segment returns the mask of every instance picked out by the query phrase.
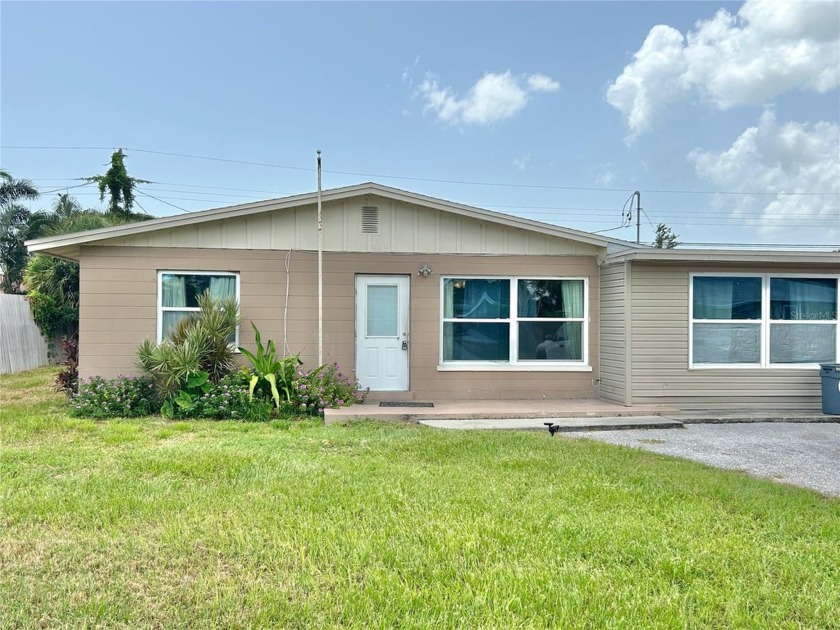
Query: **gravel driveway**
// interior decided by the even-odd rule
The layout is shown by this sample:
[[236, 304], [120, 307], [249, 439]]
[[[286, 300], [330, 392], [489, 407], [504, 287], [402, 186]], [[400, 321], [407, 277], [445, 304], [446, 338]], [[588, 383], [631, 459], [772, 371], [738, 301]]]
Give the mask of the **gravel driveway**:
[[642, 449], [692, 460], [721, 468], [740, 470], [752, 475], [808, 488], [830, 496], [840, 497], [840, 424], [826, 423], [816, 424], [794, 423], [751, 423], [747, 424], [730, 424], [686, 425], [684, 429], [604, 431], [567, 434], [571, 437], [583, 437]]

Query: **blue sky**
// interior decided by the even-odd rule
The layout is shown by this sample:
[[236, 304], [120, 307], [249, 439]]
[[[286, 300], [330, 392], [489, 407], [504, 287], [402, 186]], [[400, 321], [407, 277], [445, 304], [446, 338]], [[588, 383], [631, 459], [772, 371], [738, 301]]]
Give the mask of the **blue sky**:
[[[619, 229], [623, 204], [634, 190], [642, 191], [642, 241], [651, 241], [654, 224], [667, 223], [688, 243], [840, 244], [840, 3], [832, 2], [295, 3], [243, 2], [46, 3], [4, 1], [1, 6], [0, 163], [16, 177], [32, 179], [45, 192], [79, 184], [75, 179], [104, 172], [111, 148], [126, 147], [130, 174], [156, 183], [143, 186], [138, 200], [147, 212], [160, 216], [315, 190], [315, 149], [323, 150], [325, 188], [372, 181], [481, 207], [633, 240], [636, 226]], [[86, 206], [101, 207], [94, 187], [68, 189]], [[290, 167], [282, 168], [172, 156], [164, 152]], [[73, 150], [13, 147], [101, 147]], [[34, 205], [48, 206], [55, 194], [51, 192]]]

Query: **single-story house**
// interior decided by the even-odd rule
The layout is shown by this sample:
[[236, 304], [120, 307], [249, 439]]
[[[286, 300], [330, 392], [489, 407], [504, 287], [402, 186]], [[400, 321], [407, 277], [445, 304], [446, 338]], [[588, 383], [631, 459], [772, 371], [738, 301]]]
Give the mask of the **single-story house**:
[[[599, 398], [621, 404], [664, 403], [689, 408], [819, 408], [820, 401], [819, 363], [840, 361], [838, 309], [840, 253], [661, 250], [468, 206], [376, 184], [370, 183], [323, 191], [323, 357], [348, 373], [351, 369], [376, 400]], [[243, 318], [238, 344], [254, 345], [249, 319], [283, 351], [300, 355], [307, 367], [316, 365], [318, 352], [317, 194], [312, 193], [30, 241], [28, 249], [80, 262], [80, 376], [136, 373], [135, 350], [142, 338], [162, 339], [175, 321], [196, 308], [195, 297], [204, 291], [238, 297]]]

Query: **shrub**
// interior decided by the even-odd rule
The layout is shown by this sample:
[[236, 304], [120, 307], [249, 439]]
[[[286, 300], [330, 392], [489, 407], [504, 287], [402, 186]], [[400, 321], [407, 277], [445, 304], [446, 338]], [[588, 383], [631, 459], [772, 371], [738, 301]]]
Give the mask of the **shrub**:
[[147, 377], [133, 377], [120, 375], [116, 379], [108, 380], [95, 376], [79, 384], [79, 392], [71, 397], [72, 415], [95, 418], [136, 417], [157, 414], [161, 408], [151, 379]]
[[63, 362], [64, 367], [58, 374], [55, 381], [55, 386], [58, 391], [63, 391], [70, 397], [78, 391], [78, 338], [76, 334], [63, 337], [61, 344], [65, 359]]
[[311, 371], [298, 370], [297, 377], [290, 401], [281, 406], [281, 415], [321, 415], [326, 408], [333, 408], [363, 402], [369, 390], [359, 391], [358, 382], [354, 376], [344, 376], [339, 371], [336, 363], [324, 365]]

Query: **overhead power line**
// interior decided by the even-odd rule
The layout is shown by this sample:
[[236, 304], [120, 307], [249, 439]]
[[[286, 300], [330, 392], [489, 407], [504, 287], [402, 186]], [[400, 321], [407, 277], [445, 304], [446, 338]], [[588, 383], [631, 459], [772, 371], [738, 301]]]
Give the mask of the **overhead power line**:
[[[219, 190], [265, 193], [280, 196], [286, 196], [293, 193], [258, 189], [246, 189], [215, 186], [207, 186], [178, 182], [151, 182], [141, 187], [163, 185], [213, 190], [186, 190], [155, 188], [155, 192], [169, 192], [190, 195], [203, 195], [203, 198], [161, 196], [165, 199], [191, 200], [210, 203], [232, 203], [223, 198], [265, 200], [265, 195], [231, 194], [212, 192]], [[559, 216], [564, 217], [574, 214], [584, 213], [588, 216], [614, 216], [615, 207], [556, 206], [544, 205], [503, 204], [473, 202], [469, 205], [491, 209], [514, 210], [524, 214], [546, 216]], [[785, 208], [780, 208], [772, 215], [768, 215], [766, 208], [760, 208], [738, 211], [737, 216], [733, 216], [731, 210], [725, 208], [701, 207], [690, 209], [690, 216], [697, 218], [708, 219], [716, 218], [722, 220], [765, 219], [798, 221], [795, 217], [789, 217]], [[656, 212], [658, 220], [664, 218], [682, 220], [689, 218], [689, 211], [664, 210]], [[67, 190], [89, 186], [97, 186], [93, 181], [71, 186], [64, 186], [45, 191], [41, 194], [59, 193]], [[80, 178], [31, 178], [30, 181], [79, 181]], [[77, 191], [76, 196], [99, 194], [94, 192], [86, 193]], [[644, 215], [653, 228], [652, 220], [643, 209]], [[833, 217], [827, 217], [825, 221], [833, 221]], [[205, 199], [206, 195], [211, 195], [213, 199]]]
[[[333, 170], [325, 171], [334, 174], [373, 178], [475, 186], [556, 190], [565, 190], [599, 192], [627, 192], [628, 188], [591, 187], [532, 184], [445, 179]], [[780, 191], [731, 191], [672, 189], [654, 189], [640, 188], [646, 193], [672, 194], [714, 195], [757, 196], [761, 195], [784, 196], [808, 196], [839, 195], [835, 192], [807, 191], [796, 192]], [[134, 147], [121, 147], [126, 151], [190, 159], [194, 159], [308, 172], [316, 172], [313, 168], [216, 157], [145, 149]], [[88, 146], [42, 146], [2, 145], [0, 149], [27, 150], [114, 150], [114, 147]]]

